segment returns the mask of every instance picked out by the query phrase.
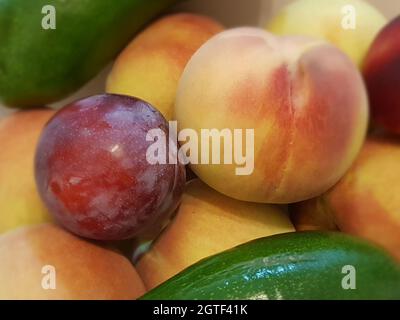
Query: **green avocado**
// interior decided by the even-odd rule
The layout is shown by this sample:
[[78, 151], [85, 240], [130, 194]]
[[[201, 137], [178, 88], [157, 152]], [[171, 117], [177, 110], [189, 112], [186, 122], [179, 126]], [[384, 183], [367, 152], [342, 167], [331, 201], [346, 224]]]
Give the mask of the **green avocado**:
[[114, 58], [143, 26], [158, 14], [178, 0], [18, 0], [0, 0], [0, 101], [10, 107], [30, 107], [41, 106], [58, 100], [75, 91], [93, 77]]
[[324, 299], [400, 299], [400, 265], [383, 250], [366, 242], [341, 233], [319, 232], [300, 232], [283, 234], [259, 239], [205, 259], [188, 268], [143, 296], [142, 300], [185, 300], [200, 299], [204, 300], [285, 299]]

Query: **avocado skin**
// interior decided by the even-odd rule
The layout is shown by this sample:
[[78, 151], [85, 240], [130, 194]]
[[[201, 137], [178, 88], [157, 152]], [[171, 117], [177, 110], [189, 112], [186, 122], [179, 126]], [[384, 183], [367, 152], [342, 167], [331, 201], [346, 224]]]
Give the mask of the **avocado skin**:
[[[211, 257], [205, 259], [188, 268], [143, 296], [142, 300], [239, 300], [254, 299], [316, 300], [387, 299], [400, 299], [400, 265], [382, 249], [363, 241], [341, 233], [325, 232], [297, 232], [277, 235], [255, 240]], [[347, 265], [355, 266], [356, 274], [356, 290], [343, 289], [342, 280], [349, 273], [342, 273], [342, 268]]]
[[[11, 107], [30, 107], [41, 106], [57, 101], [75, 91], [91, 79], [113, 59], [145, 24], [165, 9], [178, 1], [174, 0], [120, 0], [116, 1], [106, 0], [0, 0], [0, 101], [4, 104]], [[41, 11], [44, 5], [53, 5], [56, 10], [56, 29], [43, 30], [42, 25], [42, 20], [45, 15]]]

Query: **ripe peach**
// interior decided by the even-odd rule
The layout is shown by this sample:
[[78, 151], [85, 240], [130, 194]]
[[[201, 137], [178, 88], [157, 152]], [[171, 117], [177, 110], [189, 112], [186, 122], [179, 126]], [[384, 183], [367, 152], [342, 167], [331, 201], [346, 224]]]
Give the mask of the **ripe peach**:
[[[236, 175], [237, 162], [226, 165], [221, 155], [221, 164], [191, 164], [191, 168], [198, 177], [221, 193], [240, 200], [267, 203], [290, 203], [312, 198], [326, 191], [340, 179], [354, 160], [364, 140], [368, 119], [368, 103], [365, 88], [360, 74], [348, 57], [335, 47], [319, 40], [301, 37], [276, 37], [265, 31], [255, 28], [239, 28], [220, 33], [207, 42], [190, 60], [180, 81], [175, 108], [179, 129], [192, 128], [200, 138], [203, 128], [223, 130], [247, 129], [254, 130], [254, 147], [246, 144], [246, 149], [253, 149], [254, 154], [250, 154], [249, 159], [254, 160], [254, 170], [247, 175]], [[242, 152], [242, 145], [233, 141], [233, 150]], [[200, 156], [209, 159], [211, 147]]]
[[332, 0], [318, 1], [318, 5], [314, 0], [299, 0], [291, 3], [283, 8], [267, 25], [267, 29], [272, 32], [279, 35], [304, 35], [316, 37], [330, 42], [345, 52], [357, 66], [361, 67], [362, 62], [375, 36], [387, 21], [383, 14], [365, 1], [359, 0]]
[[137, 265], [137, 269], [147, 288], [153, 288], [182, 270], [201, 259], [254, 239], [270, 235], [295, 231], [286, 213], [278, 206], [245, 202], [240, 201], [229, 198], [211, 189], [198, 179], [189, 182], [176, 216], [167, 228], [156, 241], [148, 252], [142, 256]]
[[36, 145], [39, 139], [40, 132], [49, 118], [54, 114], [54, 111], [49, 109], [36, 109], [32, 110], [17, 112], [0, 119], [0, 143], [2, 150], [0, 153], [0, 234], [20, 226], [45, 222], [50, 220], [50, 216], [42, 202], [36, 189], [34, 177], [33, 162]]
[[108, 78], [106, 91], [110, 93], [126, 94], [140, 98], [155, 106], [164, 116], [167, 120], [171, 120], [178, 81], [187, 62], [198, 48], [213, 35], [223, 30], [222, 25], [208, 17], [192, 14], [175, 14], [163, 18], [152, 24], [130, 43], [126, 49], [119, 56]]
[[135, 269], [126, 258], [118, 253], [83, 240], [52, 224], [45, 224], [26, 228], [22, 228], [8, 233], [0, 237], [0, 299], [135, 299], [145, 293], [145, 288]]
[[[341, 231], [371, 240], [381, 245], [387, 249], [395, 256], [400, 259], [400, 174], [399, 160], [400, 156], [400, 139], [391, 137], [373, 136], [368, 139], [355, 163], [349, 171], [334, 188], [319, 198], [297, 204], [292, 207], [292, 216], [295, 216], [294, 223], [299, 225], [298, 221], [310, 221], [320, 229], [325, 229], [329, 226], [336, 225]], [[318, 221], [314, 217], [319, 216]]]
[[384, 28], [377, 37], [372, 45], [366, 58], [363, 71], [367, 86], [371, 105], [371, 113], [372, 119], [375, 124], [384, 128], [393, 133], [400, 134], [400, 15]]
[[334, 219], [334, 217], [325, 204], [324, 198], [321, 196], [316, 198], [315, 198], [298, 203], [290, 205], [289, 207], [290, 215], [291, 220], [295, 227], [297, 231], [321, 230], [330, 231], [338, 231], [338, 228]]

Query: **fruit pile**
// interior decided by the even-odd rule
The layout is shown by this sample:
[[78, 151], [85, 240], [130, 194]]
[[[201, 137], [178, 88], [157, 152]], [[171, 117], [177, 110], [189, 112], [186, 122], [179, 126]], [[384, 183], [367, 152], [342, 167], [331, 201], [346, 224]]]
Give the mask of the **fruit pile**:
[[[361, 0], [325, 0], [316, 6], [314, 0], [297, 0], [284, 7], [264, 28], [244, 27], [228, 29], [210, 17], [189, 13], [167, 15], [148, 23], [176, 0], [67, 1], [54, 3], [57, 14], [56, 29], [41, 29], [35, 11], [40, 13], [49, 0], [5, 0], [0, 7], [0, 101], [6, 106], [23, 109], [0, 120], [0, 280], [0, 299], [400, 299], [400, 54], [400, 16], [389, 23], [379, 11]], [[107, 80], [105, 93], [72, 102], [57, 111], [45, 107], [80, 88], [118, 54]]]

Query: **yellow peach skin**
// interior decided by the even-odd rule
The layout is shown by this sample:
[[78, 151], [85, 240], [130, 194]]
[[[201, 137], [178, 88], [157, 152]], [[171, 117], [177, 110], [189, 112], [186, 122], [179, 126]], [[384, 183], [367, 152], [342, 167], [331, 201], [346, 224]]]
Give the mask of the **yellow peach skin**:
[[148, 289], [152, 288], [163, 282], [187, 267], [201, 259], [254, 239], [275, 234], [295, 231], [286, 213], [279, 206], [243, 202], [229, 198], [213, 190], [198, 179], [189, 182], [176, 217], [156, 241], [150, 250], [138, 262], [137, 269]]
[[71, 234], [61, 228], [51, 224], [45, 224], [22, 228], [6, 233], [0, 237], [0, 299], [62, 299], [133, 299], [137, 298], [145, 293], [145, 288], [139, 276], [129, 260], [118, 253], [86, 241]]
[[337, 231], [339, 230], [337, 226], [333, 215], [329, 208], [326, 204], [323, 196], [312, 199], [289, 206], [290, 216], [293, 223], [297, 231], [313, 231], [317, 230], [324, 231]]
[[0, 153], [0, 233], [7, 231], [20, 226], [44, 222], [50, 220], [50, 216], [42, 203], [37, 192], [34, 177], [33, 160], [37, 142], [42, 129], [46, 122], [55, 112], [49, 109], [35, 109], [37, 110], [22, 111], [12, 114], [0, 120], [0, 143], [2, 150]]
[[131, 95], [142, 99], [150, 103], [160, 111], [167, 120], [171, 120], [178, 81], [188, 60], [202, 44], [215, 34], [223, 30], [222, 25], [208, 17], [192, 14], [175, 14], [163, 18], [151, 25], [130, 43], [117, 59], [107, 80], [106, 92], [111, 93]]
[[380, 12], [365, 1], [359, 0], [320, 0], [317, 4], [315, 0], [299, 0], [291, 3], [282, 9], [267, 25], [267, 29], [272, 32], [279, 35], [304, 35], [316, 37], [330, 42], [335, 45], [346, 53], [358, 67], [361, 67], [362, 63], [371, 44], [377, 34], [388, 21]]
[[[311, 221], [308, 226], [313, 225], [320, 229], [325, 229], [334, 223], [341, 231], [373, 241], [389, 250], [392, 254], [400, 260], [400, 168], [399, 164], [400, 156], [400, 139], [380, 136], [373, 136], [368, 139], [354, 165], [335, 187], [321, 197], [294, 205], [291, 209], [293, 220], [298, 229], [309, 229], [301, 221]], [[314, 217], [319, 217], [317, 221]]]
[[368, 121], [368, 103], [365, 88], [360, 74], [348, 57], [335, 47], [319, 40], [302, 37], [277, 37], [261, 29], [253, 28], [239, 28], [220, 33], [207, 42], [192, 58], [185, 69], [179, 85], [175, 110], [175, 115], [180, 129], [193, 128], [201, 138], [201, 129], [250, 129], [254, 129], [254, 170], [248, 175], [236, 175], [237, 163], [225, 164], [221, 147], [221, 164], [191, 164], [192, 171], [206, 183], [221, 193], [239, 200], [266, 203], [286, 203], [297, 202], [317, 196], [328, 190], [342, 177], [357, 155], [364, 140]]

